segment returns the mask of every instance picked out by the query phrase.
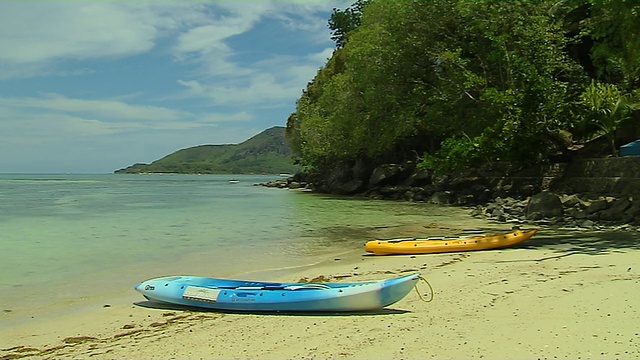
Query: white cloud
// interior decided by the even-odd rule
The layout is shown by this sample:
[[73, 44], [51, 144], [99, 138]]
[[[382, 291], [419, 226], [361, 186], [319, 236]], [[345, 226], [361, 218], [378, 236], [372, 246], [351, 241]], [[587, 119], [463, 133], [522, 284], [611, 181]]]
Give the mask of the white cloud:
[[297, 98], [306, 84], [316, 75], [317, 71], [331, 55], [333, 48], [326, 48], [320, 53], [282, 56], [274, 53], [266, 54], [261, 58], [240, 65], [237, 61], [237, 52], [226, 43], [231, 37], [246, 33], [262, 18], [272, 18], [298, 33], [300, 37], [308, 37], [309, 41], [316, 42], [321, 38], [326, 43], [328, 39], [327, 19], [317, 16], [318, 11], [324, 11], [344, 5], [344, 1], [259, 1], [247, 6], [247, 2], [224, 1], [216, 3], [229, 12], [207, 25], [193, 29], [180, 36], [178, 44], [173, 49], [176, 56], [181, 59], [188, 58], [192, 61], [199, 62], [202, 73], [197, 78], [177, 80], [187, 89], [182, 96], [204, 98], [218, 105], [238, 104], [242, 105], [277, 106], [290, 106], [293, 99]]
[[282, 100], [290, 100], [300, 94], [301, 89], [293, 88], [278, 82], [273, 75], [265, 73], [253, 75], [247, 82], [235, 85], [225, 84], [220, 85], [215, 83], [209, 84], [202, 83], [195, 80], [185, 81], [179, 81], [179, 83], [187, 87], [187, 93], [189, 96], [206, 98], [215, 105], [234, 106], [244, 106], [255, 105], [269, 107], [282, 106]]
[[150, 52], [161, 39], [176, 35], [211, 21], [206, 9], [213, 4], [199, 1], [175, 1], [171, 2], [159, 1], [0, 1], [0, 8], [0, 55], [0, 79], [60, 74], [55, 65], [66, 60], [80, 60], [114, 58], [120, 58]]
[[109, 100], [90, 100], [69, 98], [58, 94], [48, 94], [43, 97], [17, 98], [0, 98], [0, 106], [17, 109], [18, 108], [30, 111], [36, 111], [72, 113], [83, 113], [101, 117], [112, 121], [123, 120], [167, 121], [172, 120], [178, 120], [192, 116], [191, 114], [177, 110], [167, 108], [143, 105], [133, 105], [121, 101]]
[[[82, 138], [109, 135], [116, 133], [122, 130], [122, 124], [118, 124], [108, 123], [103, 121], [64, 114], [34, 114], [24, 117], [5, 119], [3, 118], [0, 124], [0, 133], [4, 134], [0, 138], [4, 146], [8, 144], [16, 144], [32, 146], [61, 141], [67, 141], [71, 144]], [[126, 124], [126, 126], [131, 128], [132, 124]]]
[[55, 69], [55, 61], [69, 59], [75, 60], [130, 56], [147, 52], [153, 49], [162, 38], [175, 39], [170, 50], [177, 60], [200, 65], [201, 75], [199, 79], [220, 76], [232, 78], [249, 76], [260, 70], [270, 73], [275, 69], [255, 69], [237, 64], [230, 58], [237, 53], [225, 42], [230, 38], [250, 31], [257, 22], [266, 17], [275, 19], [293, 29], [304, 29], [310, 38], [326, 32], [326, 20], [318, 17], [317, 12], [344, 3], [339, 1], [258, 1], [252, 2], [222, 1], [210, 2], [192, 1], [170, 2], [139, 1], [135, 2], [113, 1], [72, 2], [60, 1], [36, 2], [0, 2], [0, 66], [0, 79], [5, 78], [52, 74], [60, 76], [96, 71], [89, 68], [69, 70]]
[[203, 114], [197, 117], [196, 122], [199, 124], [214, 124], [224, 122], [246, 122], [251, 120], [255, 117], [249, 113], [245, 111], [234, 113], [213, 113]]
[[326, 11], [332, 7], [346, 4], [341, 1], [305, 1], [218, 1], [214, 2], [192, 1], [161, 2], [157, 1], [5, 1], [0, 3], [0, 55], [0, 61], [23, 64], [70, 58], [79, 59], [109, 56], [126, 56], [150, 51], [161, 36], [178, 35], [174, 50], [176, 55], [193, 52], [209, 53], [213, 50], [228, 50], [222, 42], [227, 38], [249, 31], [262, 17], [270, 17], [282, 22], [291, 28], [314, 32], [326, 30], [326, 20], [317, 16], [316, 11]]
[[0, 54], [0, 60], [10, 63], [39, 63], [61, 58], [95, 58], [105, 56], [119, 56], [135, 54], [147, 51], [153, 47], [155, 38], [158, 34], [155, 24], [151, 23], [116, 3], [104, 2], [25, 2], [2, 2], [0, 9], [0, 48], [4, 49]]
[[71, 139], [80, 137], [116, 134], [144, 130], [156, 131], [163, 130], [184, 130], [216, 125], [222, 122], [249, 122], [253, 117], [250, 113], [243, 111], [228, 113], [217, 112], [196, 114], [167, 108], [132, 104], [114, 100], [89, 100], [68, 98], [57, 94], [48, 94], [39, 98], [0, 98], [0, 133], [8, 136], [3, 140], [8, 141], [12, 139], [21, 138], [29, 143], [50, 138], [58, 139], [67, 137]]
[[247, 71], [245, 76], [235, 72], [235, 80], [223, 82], [218, 81], [178, 80], [179, 84], [185, 87], [185, 96], [206, 98], [216, 105], [252, 105], [272, 107], [277, 106], [290, 106], [289, 100], [298, 98], [306, 85], [317, 73], [331, 55], [333, 48], [326, 48], [322, 52], [299, 57], [281, 56], [255, 62], [252, 71]]

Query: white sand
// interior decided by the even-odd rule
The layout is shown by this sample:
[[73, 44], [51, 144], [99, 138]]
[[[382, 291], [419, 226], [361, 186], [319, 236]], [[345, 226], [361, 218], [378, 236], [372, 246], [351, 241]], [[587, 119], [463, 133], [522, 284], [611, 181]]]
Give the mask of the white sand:
[[[384, 278], [411, 271], [421, 271], [436, 292], [432, 302], [425, 302], [413, 291], [399, 302], [380, 312], [354, 315], [263, 315], [184, 311], [142, 307], [133, 303], [144, 300], [134, 292], [121, 298], [104, 300], [111, 306], [91, 308], [72, 317], [46, 319], [11, 330], [0, 338], [0, 359], [24, 358], [161, 359], [340, 359], [453, 359], [474, 358], [481, 359], [640, 359], [640, 247], [628, 242], [619, 244], [601, 239], [599, 234], [589, 233], [582, 247], [582, 234], [577, 234], [570, 239], [548, 236], [541, 231], [521, 247], [490, 251], [429, 255], [375, 257], [356, 252], [275, 280], [290, 281], [323, 275], [338, 281], [353, 281]], [[427, 285], [421, 281], [417, 287], [423, 293], [429, 292]]]

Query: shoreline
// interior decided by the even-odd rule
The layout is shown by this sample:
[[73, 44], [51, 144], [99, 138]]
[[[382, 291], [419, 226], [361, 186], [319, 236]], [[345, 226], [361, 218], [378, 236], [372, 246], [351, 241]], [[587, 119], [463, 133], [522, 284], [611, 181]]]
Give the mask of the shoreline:
[[[346, 251], [342, 255], [295, 269], [275, 269], [254, 274], [286, 281], [322, 276], [334, 281], [356, 281], [387, 278], [409, 271], [419, 271], [430, 283], [435, 293], [433, 301], [426, 303], [413, 291], [396, 304], [378, 312], [357, 314], [337, 314], [261, 315], [146, 307], [140, 296], [132, 290], [123, 297], [105, 300], [109, 307], [87, 309], [72, 316], [35, 323], [12, 334], [11, 341], [3, 339], [0, 349], [0, 359], [29, 358], [94, 358], [98, 359], [153, 358], [271, 359], [294, 358], [491, 358], [574, 358], [640, 358], [640, 332], [636, 326], [640, 321], [640, 268], [637, 264], [640, 245], [632, 233], [583, 231], [561, 232], [542, 228], [533, 238], [515, 247], [499, 250], [408, 256], [365, 256], [361, 250]], [[417, 286], [422, 294], [429, 291], [423, 282]]]

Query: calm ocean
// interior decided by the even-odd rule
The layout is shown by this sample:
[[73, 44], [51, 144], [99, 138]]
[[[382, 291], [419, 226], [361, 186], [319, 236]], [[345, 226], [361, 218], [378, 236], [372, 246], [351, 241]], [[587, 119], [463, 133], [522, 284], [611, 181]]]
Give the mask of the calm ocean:
[[328, 197], [304, 192], [262, 187], [255, 184], [277, 179], [278, 176], [232, 176], [240, 182], [229, 183], [230, 175], [175, 175], [165, 174], [143, 175], [28, 175], [0, 174], [0, 307], [4, 319], [21, 319], [39, 311], [75, 306], [83, 302], [125, 292], [135, 293], [132, 288], [140, 280], [165, 275], [188, 274], [219, 277], [240, 277], [247, 273], [306, 265], [354, 249], [361, 249], [374, 227], [438, 222], [443, 225], [453, 225], [463, 217], [468, 217], [466, 211], [423, 204]]

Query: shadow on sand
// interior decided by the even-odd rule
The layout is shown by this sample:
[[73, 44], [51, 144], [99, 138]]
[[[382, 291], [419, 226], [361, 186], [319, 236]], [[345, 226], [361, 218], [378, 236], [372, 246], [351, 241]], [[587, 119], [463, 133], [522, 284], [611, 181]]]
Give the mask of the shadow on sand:
[[511, 248], [528, 249], [547, 249], [556, 252], [560, 255], [565, 254], [571, 254], [602, 255], [614, 252], [620, 252], [632, 250], [640, 250], [640, 234], [636, 232], [632, 232], [608, 230], [597, 231], [589, 230], [568, 230], [540, 229], [536, 235], [530, 239]]
[[388, 308], [384, 308], [379, 310], [354, 312], [287, 312], [265, 311], [236, 311], [212, 309], [169, 304], [149, 301], [142, 301], [138, 302], [134, 302], [134, 305], [147, 308], [163, 310], [188, 311], [200, 313], [213, 313], [228, 314], [251, 315], [284, 316], [357, 316], [386, 315], [395, 315], [409, 313], [411, 311]]

